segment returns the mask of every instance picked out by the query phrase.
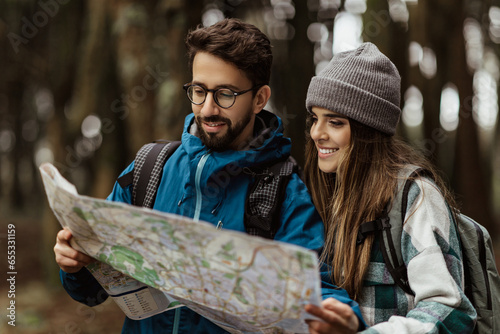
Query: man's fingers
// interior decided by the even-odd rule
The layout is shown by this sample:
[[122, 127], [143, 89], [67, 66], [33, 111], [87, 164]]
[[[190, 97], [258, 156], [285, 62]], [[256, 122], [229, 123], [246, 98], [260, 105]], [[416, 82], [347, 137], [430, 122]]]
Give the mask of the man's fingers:
[[57, 233], [56, 240], [57, 243], [68, 243], [72, 236], [71, 232], [65, 228], [64, 228]]
[[95, 261], [93, 258], [72, 248], [69, 241], [72, 237], [71, 231], [64, 229], [58, 232], [56, 240], [56, 245], [54, 246], [54, 250], [56, 261], [62, 270], [69, 273], [73, 273], [79, 271], [83, 267]]
[[71, 246], [62, 244], [56, 244], [54, 248], [54, 252], [58, 255], [83, 263], [86, 265], [94, 261], [95, 260], [91, 257], [74, 249]]
[[72, 237], [72, 235], [70, 231], [66, 229], [62, 229], [64, 230], [59, 231], [57, 235], [57, 241], [54, 247], [55, 252], [61, 255], [87, 264], [96, 261], [91, 257], [74, 249], [69, 242]]
[[91, 263], [96, 261], [95, 259], [77, 251], [73, 249], [69, 248], [69, 252], [67, 249], [62, 252], [56, 250], [57, 246], [55, 248], [55, 255], [56, 261], [60, 268], [64, 271], [69, 273], [73, 273], [79, 271], [82, 267], [86, 266]]
[[62, 256], [56, 256], [56, 261], [60, 267], [69, 268], [80, 268], [86, 265], [86, 263], [70, 258]]

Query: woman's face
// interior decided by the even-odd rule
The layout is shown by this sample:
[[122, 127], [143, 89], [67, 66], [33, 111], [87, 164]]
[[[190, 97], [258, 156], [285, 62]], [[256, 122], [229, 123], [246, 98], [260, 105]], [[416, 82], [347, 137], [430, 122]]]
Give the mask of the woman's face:
[[320, 170], [326, 173], [333, 173], [337, 171], [341, 155], [345, 154], [347, 148], [350, 143], [351, 133], [350, 123], [347, 117], [332, 111], [322, 108], [316, 107], [312, 107], [312, 125], [310, 129], [310, 135], [316, 146], [318, 153], [318, 166]]

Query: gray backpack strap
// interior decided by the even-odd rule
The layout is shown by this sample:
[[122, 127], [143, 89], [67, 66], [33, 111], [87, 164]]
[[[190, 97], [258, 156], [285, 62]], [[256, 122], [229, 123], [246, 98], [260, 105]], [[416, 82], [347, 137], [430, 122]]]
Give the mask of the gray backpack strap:
[[379, 218], [373, 221], [361, 224], [358, 234], [358, 243], [362, 243], [367, 233], [375, 232], [379, 240], [380, 246], [380, 250], [383, 256], [386, 267], [397, 285], [404, 291], [409, 294], [414, 294], [408, 283], [407, 269], [402, 258], [401, 249], [401, 241], [403, 225], [406, 213], [408, 198], [408, 192], [412, 182], [413, 178], [424, 172], [418, 166], [409, 165], [400, 173], [397, 188], [393, 200], [390, 204], [389, 211]]
[[137, 152], [134, 164], [134, 169], [130, 172], [124, 175], [117, 180], [122, 187], [132, 184], [132, 204], [134, 205], [152, 208], [155, 201], [157, 189], [159, 185], [163, 171], [163, 167], [167, 160], [175, 151], [181, 143], [180, 141], [169, 142], [167, 141], [159, 141], [145, 145]]
[[282, 204], [284, 199], [288, 182], [293, 172], [298, 170], [298, 166], [291, 156], [288, 160], [279, 162], [259, 172], [246, 168], [245, 172], [251, 175], [256, 179], [251, 187], [245, 203], [244, 223], [246, 232], [251, 235], [255, 235], [269, 239], [273, 239], [280, 226], [280, 216]]

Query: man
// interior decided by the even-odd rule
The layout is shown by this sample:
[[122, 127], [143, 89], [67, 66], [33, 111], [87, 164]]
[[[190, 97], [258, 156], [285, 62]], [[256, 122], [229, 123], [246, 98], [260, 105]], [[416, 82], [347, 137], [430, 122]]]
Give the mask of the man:
[[[271, 95], [269, 84], [272, 59], [271, 46], [268, 38], [254, 26], [234, 19], [227, 19], [209, 27], [200, 27], [189, 33], [186, 40], [190, 67], [192, 71], [192, 81], [184, 86], [192, 105], [192, 113], [186, 117], [181, 145], [166, 162], [154, 205], [154, 209], [212, 223], [220, 228], [245, 231], [244, 221], [245, 201], [253, 177], [243, 172], [246, 167], [267, 165], [289, 157], [291, 145], [290, 139], [283, 137], [281, 119], [263, 109]], [[323, 225], [313, 205], [306, 187], [297, 175], [293, 174], [288, 184], [280, 212], [280, 225], [274, 239], [318, 250], [323, 246]], [[102, 289], [84, 266], [94, 260], [83, 254], [77, 252], [69, 246], [70, 232], [63, 229], [58, 235], [55, 248], [56, 260], [60, 267], [63, 286], [75, 300], [92, 306], [98, 296], [106, 296]], [[172, 333], [174, 329], [181, 333], [223, 333], [222, 329], [189, 309], [183, 307], [142, 320], [136, 321], [125, 318], [123, 333]], [[343, 291], [331, 286], [323, 286], [323, 298], [334, 297], [352, 306], [360, 318], [357, 306]], [[130, 187], [123, 188], [117, 183], [108, 199], [131, 204], [132, 196]], [[132, 163], [122, 175], [134, 169]]]

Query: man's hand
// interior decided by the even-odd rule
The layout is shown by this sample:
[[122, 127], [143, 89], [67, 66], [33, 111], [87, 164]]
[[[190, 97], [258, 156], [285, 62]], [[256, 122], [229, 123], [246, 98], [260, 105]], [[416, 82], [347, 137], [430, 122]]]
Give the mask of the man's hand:
[[328, 298], [322, 302], [321, 307], [309, 304], [305, 306], [305, 310], [309, 313], [321, 319], [322, 320], [307, 320], [309, 327], [309, 332], [312, 334], [332, 334], [336, 333], [347, 334], [356, 333], [359, 326], [359, 320], [350, 306], [339, 301], [333, 298]]
[[79, 271], [83, 267], [95, 261], [95, 259], [72, 248], [69, 242], [72, 237], [71, 231], [64, 229], [58, 232], [54, 248], [55, 258], [57, 263], [62, 270], [67, 273], [75, 273]]

